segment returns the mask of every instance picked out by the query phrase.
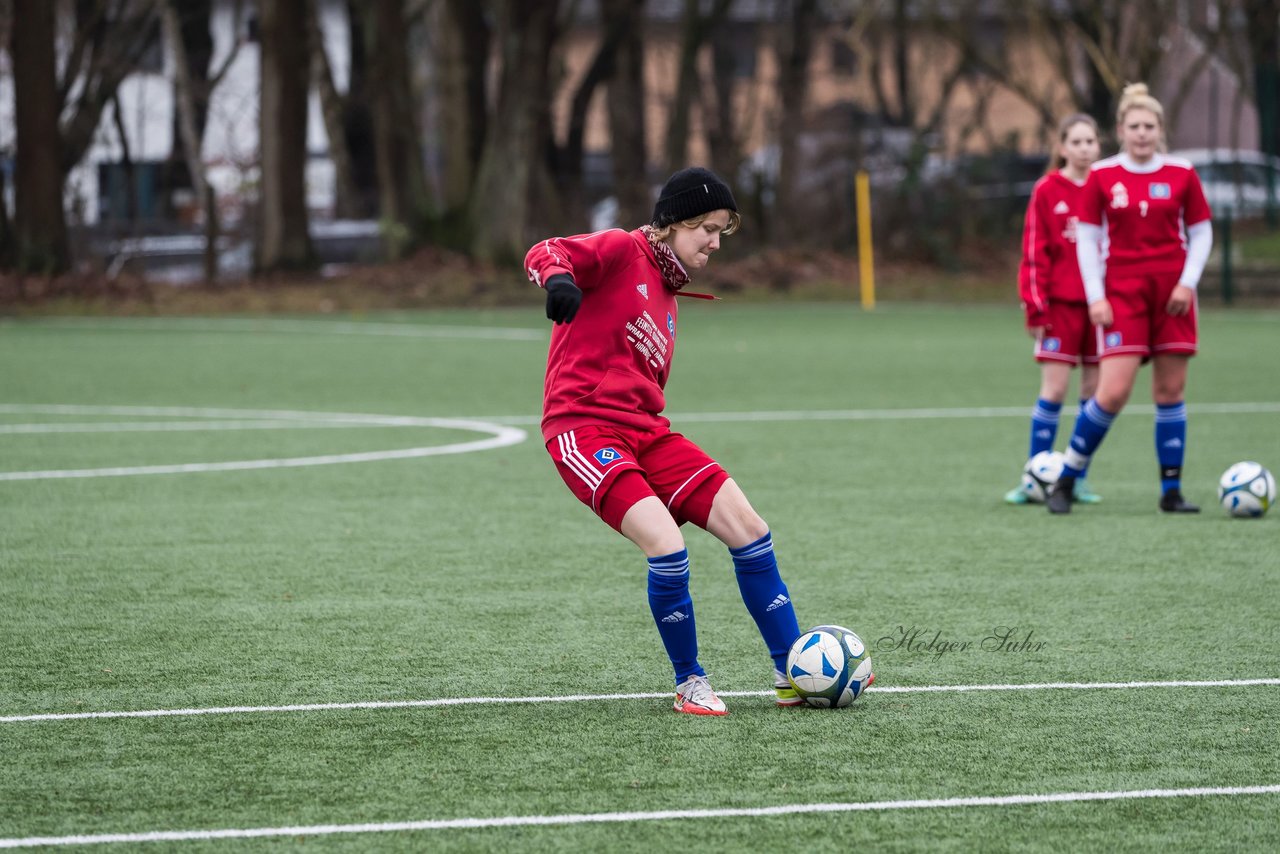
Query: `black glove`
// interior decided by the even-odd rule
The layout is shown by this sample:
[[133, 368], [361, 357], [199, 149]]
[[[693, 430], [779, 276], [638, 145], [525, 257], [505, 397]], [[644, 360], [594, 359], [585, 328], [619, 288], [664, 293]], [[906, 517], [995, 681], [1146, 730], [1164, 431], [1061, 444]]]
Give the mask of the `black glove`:
[[547, 293], [546, 310], [546, 317], [558, 324], [571, 322], [579, 309], [582, 299], [582, 292], [576, 285], [570, 275], [564, 273], [555, 275], [548, 279], [544, 286]]

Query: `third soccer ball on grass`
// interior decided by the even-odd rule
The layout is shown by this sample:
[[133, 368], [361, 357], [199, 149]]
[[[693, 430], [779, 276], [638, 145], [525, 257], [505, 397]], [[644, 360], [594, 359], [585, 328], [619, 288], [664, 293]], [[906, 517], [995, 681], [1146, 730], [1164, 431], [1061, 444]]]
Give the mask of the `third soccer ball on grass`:
[[1031, 457], [1023, 468], [1022, 488], [1028, 499], [1034, 503], [1043, 503], [1047, 500], [1049, 491], [1053, 485], [1061, 476], [1065, 462], [1064, 453], [1050, 450], [1040, 452]]
[[823, 625], [804, 632], [791, 647], [787, 661], [787, 677], [798, 694], [810, 705], [821, 708], [837, 708], [847, 706], [862, 694], [872, 678], [871, 660], [865, 645], [855, 632], [839, 626]]
[[1218, 493], [1219, 501], [1228, 514], [1235, 517], [1250, 518], [1261, 517], [1276, 500], [1276, 484], [1273, 476], [1265, 467], [1254, 461], [1242, 461], [1231, 466], [1220, 478]]

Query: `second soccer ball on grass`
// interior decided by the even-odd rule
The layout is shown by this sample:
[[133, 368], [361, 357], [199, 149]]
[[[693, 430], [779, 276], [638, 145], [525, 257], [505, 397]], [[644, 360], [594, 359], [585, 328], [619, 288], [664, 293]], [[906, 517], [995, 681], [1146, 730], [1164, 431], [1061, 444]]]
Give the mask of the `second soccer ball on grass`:
[[1258, 518], [1265, 514], [1276, 499], [1276, 482], [1270, 471], [1260, 464], [1252, 461], [1242, 461], [1231, 466], [1220, 478], [1218, 492], [1219, 502], [1230, 516], [1242, 518]]

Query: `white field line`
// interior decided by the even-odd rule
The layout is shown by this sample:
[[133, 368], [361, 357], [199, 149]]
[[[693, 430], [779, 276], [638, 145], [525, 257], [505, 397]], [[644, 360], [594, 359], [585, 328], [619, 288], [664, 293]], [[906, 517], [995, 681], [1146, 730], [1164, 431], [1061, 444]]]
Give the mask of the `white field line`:
[[230, 420], [218, 421], [199, 421], [108, 422], [0, 424], [0, 434], [23, 435], [82, 433], [184, 432], [214, 432], [247, 430], [356, 428], [385, 427], [393, 425], [353, 424], [336, 421], [245, 420], [235, 421]]
[[450, 325], [425, 325], [405, 323], [325, 321], [277, 319], [240, 319], [206, 320], [124, 318], [109, 320], [89, 318], [51, 318], [38, 321], [7, 321], [3, 325], [39, 328], [62, 328], [113, 331], [133, 329], [155, 331], [215, 333], [286, 333], [327, 334], [428, 339], [471, 339], [545, 342], [549, 337], [549, 329], [537, 328], [454, 326]]
[[1064, 803], [1280, 794], [1280, 785], [1252, 785], [1192, 788], [1078, 792], [837, 803], [797, 804], [749, 808], [715, 808], [709, 809], [463, 818], [358, 824], [173, 831], [0, 839], [0, 848], [83, 845], [117, 843], [175, 842], [272, 837], [307, 837], [327, 835], [531, 826], [557, 826], [707, 819], [771, 817], [784, 815], [1015, 806]]
[[[0, 414], [113, 415], [223, 419], [242, 419], [246, 416], [261, 421], [292, 421], [300, 425], [432, 427], [472, 430], [493, 434], [494, 439], [451, 445], [297, 458], [66, 470], [0, 472], [0, 482], [6, 481], [177, 474], [295, 467], [402, 459], [485, 450], [523, 442], [528, 435], [514, 426], [538, 424], [539, 418], [531, 415], [491, 416], [480, 419], [454, 419], [345, 413], [328, 413], [279, 410], [245, 410], [192, 407], [99, 406], [66, 404], [0, 404]], [[1025, 407], [976, 407], [966, 408], [730, 412], [677, 414], [672, 417], [677, 422], [711, 422], [852, 421], [1008, 417], [1027, 417], [1030, 410]], [[1280, 402], [1243, 402], [1193, 405], [1192, 412], [1199, 414], [1259, 414], [1280, 413]], [[36, 424], [0, 426], [0, 434], [36, 433]], [[1154, 412], [1154, 406], [1134, 405], [1127, 410], [1138, 414]], [[47, 432], [90, 432], [86, 430], [60, 430], [52, 424]], [[189, 429], [156, 427], [147, 429]], [[109, 432], [106, 428], [92, 432]]]
[[267, 410], [208, 407], [65, 404], [32, 404], [0, 403], [0, 414], [98, 415], [115, 415], [135, 417], [170, 417], [174, 418], [279, 420], [307, 422], [339, 423], [349, 425], [394, 426], [435, 426], [442, 419], [363, 413], [322, 412], [299, 410]]
[[[279, 423], [281, 427], [414, 427], [462, 430], [488, 434], [490, 438], [467, 442], [403, 449], [314, 456], [201, 463], [94, 468], [90, 469], [0, 472], [0, 482], [143, 475], [179, 474], [271, 469], [416, 458], [481, 451], [517, 444], [528, 438], [526, 432], [516, 427], [474, 420], [346, 413], [327, 413], [284, 410], [245, 410], [213, 408], [105, 406], [59, 404], [53, 405], [0, 404], [0, 414], [113, 415], [140, 417], [252, 420], [254, 424]], [[179, 422], [155, 422], [172, 425]]]
[[[673, 692], [660, 692], [543, 696], [444, 698], [416, 700], [300, 704], [273, 706], [239, 706], [121, 711], [107, 711], [0, 716], [0, 724], [49, 721], [126, 718], [182, 717], [206, 715], [446, 707], [462, 705], [504, 705], [670, 699]], [[873, 686], [867, 690], [872, 694], [949, 693], [1057, 690], [1145, 689], [1154, 688], [1226, 688], [1268, 686], [1280, 686], [1280, 678], [1256, 678], [1256, 679], [1101, 682], [1074, 683], [1065, 682], [1001, 684], [906, 686]], [[718, 691], [721, 697], [773, 697], [773, 691]]]
[[[876, 421], [968, 419], [977, 418], [1030, 417], [1030, 406], [1001, 407], [914, 408], [847, 410], [786, 410], [774, 411], [666, 413], [673, 423], [795, 422], [814, 421]], [[1187, 405], [1190, 415], [1251, 414], [1280, 414], [1280, 402], [1250, 402], [1198, 403], [1193, 401]], [[520, 415], [482, 416], [488, 422], [515, 425], [538, 424], [538, 416]], [[1150, 415], [1155, 413], [1155, 406], [1146, 404], [1127, 405], [1124, 412], [1133, 415]], [[1071, 415], [1079, 409], [1077, 405], [1064, 405], [1063, 415]]]

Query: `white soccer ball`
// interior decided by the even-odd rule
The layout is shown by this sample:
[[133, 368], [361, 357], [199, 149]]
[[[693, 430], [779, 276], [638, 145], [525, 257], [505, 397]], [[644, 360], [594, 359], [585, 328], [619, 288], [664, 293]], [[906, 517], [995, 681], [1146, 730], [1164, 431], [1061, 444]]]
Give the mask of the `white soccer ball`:
[[1242, 461], [1231, 466], [1220, 478], [1218, 492], [1219, 501], [1229, 515], [1242, 518], [1257, 518], [1265, 514], [1276, 498], [1276, 483], [1271, 473], [1259, 463], [1251, 461]]
[[1061, 475], [1065, 464], [1065, 457], [1062, 452], [1050, 450], [1040, 452], [1031, 457], [1024, 466], [1022, 481], [1022, 488], [1029, 501], [1036, 503], [1043, 503], [1047, 500], [1049, 492]]
[[810, 705], [820, 708], [840, 708], [848, 705], [860, 696], [872, 680], [872, 667], [868, 651], [859, 636], [849, 629], [832, 625], [821, 625], [804, 632], [793, 644], [787, 658], [786, 675], [797, 693]]

